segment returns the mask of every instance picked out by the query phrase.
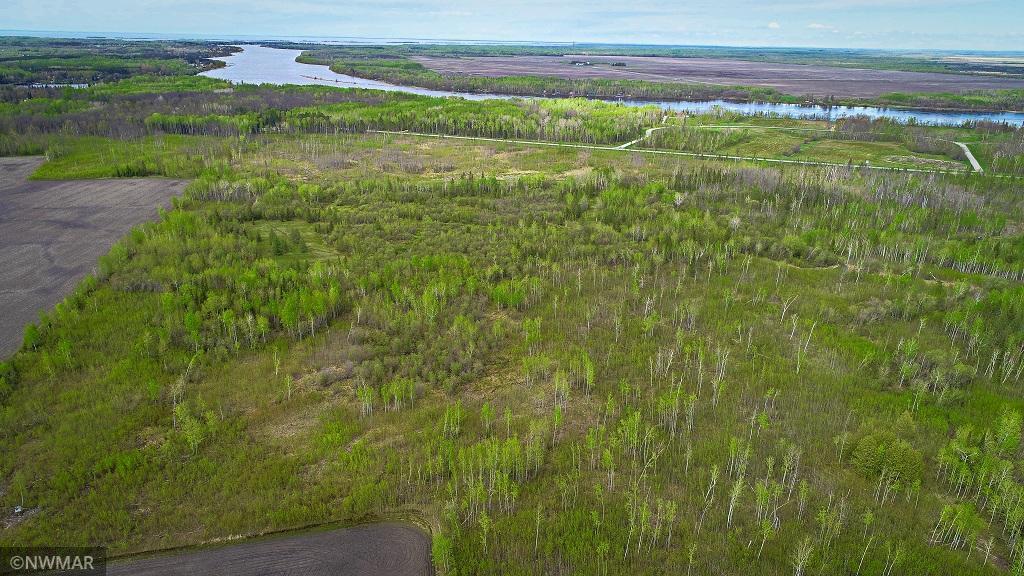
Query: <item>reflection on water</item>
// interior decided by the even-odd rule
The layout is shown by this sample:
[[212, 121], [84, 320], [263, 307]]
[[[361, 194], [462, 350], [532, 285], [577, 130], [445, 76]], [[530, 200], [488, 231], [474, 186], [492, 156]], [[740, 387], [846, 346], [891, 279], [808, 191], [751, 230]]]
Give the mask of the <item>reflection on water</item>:
[[[206, 76], [226, 80], [233, 83], [321, 85], [394, 91], [441, 97], [453, 96], [473, 100], [515, 97], [509, 95], [462, 93], [396, 85], [335, 73], [325, 66], [302, 64], [294, 60], [302, 51], [270, 48], [245, 44], [242, 52], [220, 59], [226, 63], [226, 67], [202, 73]], [[704, 112], [719, 108], [748, 115], [769, 114], [795, 118], [828, 118], [833, 119], [852, 116], [865, 116], [873, 118], [888, 118], [902, 122], [915, 121], [920, 124], [958, 125], [968, 121], [982, 121], [1004, 122], [1014, 125], [1024, 125], [1024, 112], [1000, 112], [996, 113], [927, 111], [881, 108], [865, 106], [823, 106], [767, 103], [741, 103], [715, 100], [711, 101], [642, 101], [619, 101], [626, 105], [654, 105], [671, 110], [691, 112]]]

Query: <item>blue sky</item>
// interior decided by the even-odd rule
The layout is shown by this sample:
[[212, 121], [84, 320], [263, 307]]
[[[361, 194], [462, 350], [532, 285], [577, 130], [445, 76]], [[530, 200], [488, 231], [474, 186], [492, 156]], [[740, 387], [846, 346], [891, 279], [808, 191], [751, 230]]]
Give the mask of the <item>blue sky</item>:
[[0, 4], [0, 27], [7, 29], [127, 33], [132, 32], [235, 36], [240, 35], [273, 36], [469, 39], [684, 44], [982, 50], [1024, 50], [1024, 0], [784, 0], [777, 2], [754, 0], [623, 1], [587, 0], [136, 0], [3, 0]]

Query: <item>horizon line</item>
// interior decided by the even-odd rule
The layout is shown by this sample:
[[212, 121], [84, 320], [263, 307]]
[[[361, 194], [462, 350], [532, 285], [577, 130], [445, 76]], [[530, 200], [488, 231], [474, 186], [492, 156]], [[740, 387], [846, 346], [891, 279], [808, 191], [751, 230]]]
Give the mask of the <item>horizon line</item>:
[[[58, 38], [103, 39], [117, 39], [133, 41], [150, 40], [202, 40], [227, 43], [233, 40], [246, 39], [257, 41], [294, 40], [302, 39], [309, 43], [323, 43], [333, 40], [374, 40], [386, 43], [460, 43], [474, 45], [566, 46], [604, 46], [682, 48], [725, 48], [791, 50], [813, 49], [818, 50], [840, 50], [864, 52], [899, 53], [971, 53], [1024, 55], [1024, 50], [1002, 50], [935, 48], [863, 48], [834, 46], [731, 44], [678, 44], [649, 42], [616, 42], [589, 40], [546, 41], [538, 40], [501, 40], [476, 38], [464, 39], [456, 38], [345, 36], [274, 34], [268, 35], [258, 34], [224, 35], [217, 33], [149, 32], [133, 31], [129, 32], [86, 30], [0, 29], [0, 36], [22, 36], [36, 38], [54, 37]], [[36, 36], [32, 34], [50, 34], [50, 36]]]

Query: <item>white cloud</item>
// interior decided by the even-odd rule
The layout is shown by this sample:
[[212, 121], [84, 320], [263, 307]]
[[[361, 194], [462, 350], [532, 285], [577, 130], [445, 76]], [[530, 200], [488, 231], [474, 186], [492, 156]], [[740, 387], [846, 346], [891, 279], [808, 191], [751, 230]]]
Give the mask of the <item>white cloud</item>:
[[772, 21], [766, 26], [770, 29], [772, 29], [776, 30], [781, 28], [780, 24], [778, 22]]
[[811, 23], [807, 25], [807, 29], [820, 30], [834, 30], [835, 28], [834, 26], [825, 24], [817, 23]]

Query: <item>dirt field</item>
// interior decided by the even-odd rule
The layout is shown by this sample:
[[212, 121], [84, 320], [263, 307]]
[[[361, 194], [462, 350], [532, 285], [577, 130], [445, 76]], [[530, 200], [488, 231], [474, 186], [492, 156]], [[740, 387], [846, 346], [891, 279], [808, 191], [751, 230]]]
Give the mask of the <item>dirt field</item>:
[[63, 299], [86, 274], [93, 271], [98, 257], [106, 253], [112, 244], [135, 225], [156, 216], [156, 208], [168, 204], [170, 198], [182, 192], [185, 182], [165, 179], [133, 179], [70, 181], [28, 181], [27, 177], [42, 163], [42, 158], [0, 158], [0, 306], [0, 358], [7, 357], [20, 347], [24, 325], [37, 319], [40, 311], [47, 310]]
[[[510, 57], [465, 57], [461, 58], [415, 57], [416, 61], [440, 73], [483, 76], [534, 75], [567, 78], [597, 78], [772, 87], [785, 93], [801, 96], [868, 98], [891, 92], [961, 92], [966, 90], [1024, 88], [1024, 79], [1017, 79], [931, 73], [858, 69], [768, 63], [723, 59], [651, 57], [574, 56], [514, 56]], [[591, 66], [575, 66], [573, 60], [591, 62]], [[626, 67], [611, 67], [612, 62], [626, 63]]]
[[338, 530], [264, 539], [194, 552], [116, 563], [108, 567], [108, 576], [201, 576], [205, 575], [232, 576], [281, 575], [289, 574], [309, 576], [426, 576], [433, 573], [430, 557], [430, 540], [428, 535], [413, 526], [394, 523], [378, 523]]

